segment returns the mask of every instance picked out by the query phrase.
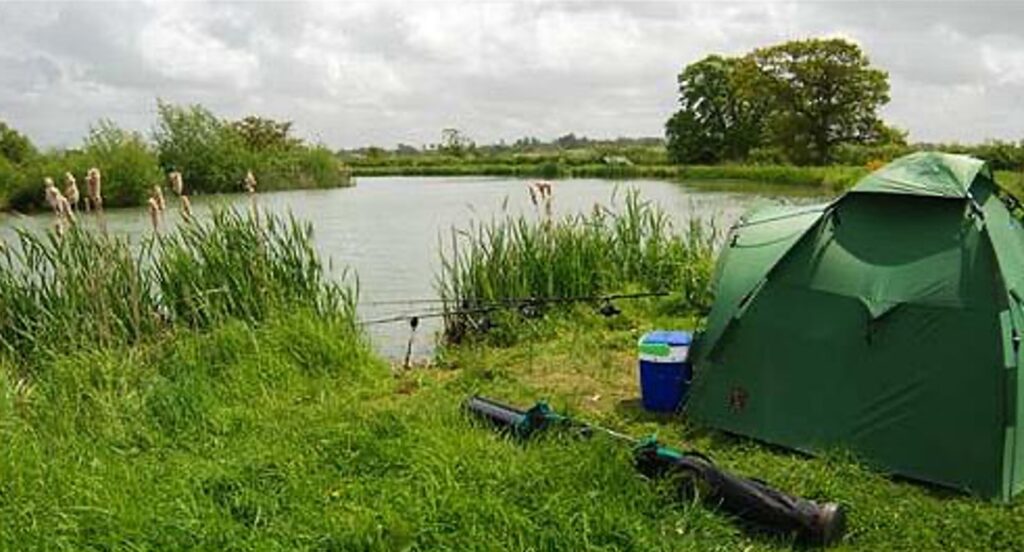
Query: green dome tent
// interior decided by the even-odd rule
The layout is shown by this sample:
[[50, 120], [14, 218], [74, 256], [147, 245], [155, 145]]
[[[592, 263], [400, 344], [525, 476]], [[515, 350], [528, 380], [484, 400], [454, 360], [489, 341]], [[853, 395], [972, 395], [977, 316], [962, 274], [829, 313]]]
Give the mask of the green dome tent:
[[843, 448], [887, 472], [966, 490], [987, 497], [1008, 499], [1024, 488], [1024, 378], [1017, 375], [1024, 356], [1019, 344], [1024, 328], [1024, 234], [985, 162], [965, 156], [926, 152], [904, 156], [866, 177], [839, 199], [822, 206], [775, 208], [750, 214], [734, 226], [715, 271], [715, 302], [693, 354], [697, 371], [686, 411], [691, 419], [727, 431], [807, 452]]

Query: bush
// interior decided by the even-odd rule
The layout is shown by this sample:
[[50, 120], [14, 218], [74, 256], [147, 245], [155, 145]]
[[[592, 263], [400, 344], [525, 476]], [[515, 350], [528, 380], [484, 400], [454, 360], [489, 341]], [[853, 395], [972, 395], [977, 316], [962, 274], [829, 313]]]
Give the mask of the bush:
[[159, 163], [164, 172], [176, 170], [181, 173], [188, 193], [220, 193], [240, 191], [242, 179], [252, 166], [252, 160], [240, 135], [208, 110], [200, 105], [184, 107], [172, 105], [161, 101], [158, 105], [158, 124], [154, 134], [159, 153]]
[[187, 189], [199, 193], [227, 193], [240, 191], [247, 171], [252, 170], [262, 190], [317, 187], [322, 188], [351, 185], [350, 176], [333, 153], [321, 146], [310, 146], [288, 135], [291, 124], [253, 117], [234, 122], [221, 120], [208, 110], [198, 105], [183, 107], [159, 102], [159, 121], [154, 137], [158, 145], [160, 164], [165, 171], [176, 170], [181, 172]]
[[15, 180], [17, 176], [17, 171], [14, 165], [5, 158], [0, 157], [0, 209], [6, 209], [8, 206], [8, 197], [15, 184]]
[[109, 121], [102, 121], [97, 125], [91, 128], [81, 157], [69, 156], [76, 161], [70, 164], [65, 157], [65, 163], [78, 169], [74, 174], [79, 175], [80, 186], [84, 189], [84, 174], [88, 168], [82, 162], [83, 158], [89, 166], [99, 167], [103, 173], [102, 192], [105, 206], [115, 207], [138, 205], [144, 203], [153, 185], [161, 183], [163, 179], [157, 163], [157, 156], [139, 133], [122, 130]]
[[77, 175], [83, 175], [86, 169], [82, 169], [87, 163], [82, 155], [77, 152], [50, 152], [35, 156], [27, 163], [16, 168], [11, 177], [7, 190], [7, 207], [16, 211], [25, 212], [50, 208], [46, 204], [43, 181], [45, 177], [53, 178], [59, 187], [63, 186], [63, 177], [64, 172], [70, 171]]

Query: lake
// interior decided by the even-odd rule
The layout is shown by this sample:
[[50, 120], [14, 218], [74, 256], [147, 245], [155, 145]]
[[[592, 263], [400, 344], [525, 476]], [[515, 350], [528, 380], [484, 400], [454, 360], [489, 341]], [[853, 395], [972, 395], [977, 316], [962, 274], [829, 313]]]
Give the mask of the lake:
[[[415, 302], [438, 297], [434, 287], [441, 244], [450, 242], [452, 226], [464, 228], [473, 220], [484, 220], [507, 213], [536, 214], [527, 190], [528, 179], [453, 177], [379, 177], [358, 179], [356, 187], [324, 190], [302, 190], [260, 193], [258, 199], [261, 208], [282, 213], [290, 213], [313, 224], [316, 247], [331, 262], [333, 271], [338, 277], [346, 266], [358, 276], [360, 291], [360, 313], [364, 321], [420, 312], [431, 308]], [[553, 183], [553, 205], [556, 216], [592, 210], [595, 203], [617, 208], [629, 187], [638, 189], [643, 198], [661, 205], [678, 225], [694, 217], [714, 220], [724, 230], [744, 211], [762, 202], [805, 202], [820, 199], [792, 189], [711, 184], [683, 184], [652, 180], [623, 180], [573, 179]], [[408, 324], [374, 324], [367, 327], [376, 348], [387, 357], [403, 357], [409, 334]], [[143, 208], [108, 210], [105, 215], [110, 232], [134, 235], [151, 232], [148, 212]], [[0, 215], [0, 238], [10, 240], [16, 225], [37, 231], [54, 224], [50, 214], [31, 215]], [[425, 319], [418, 330], [414, 349], [417, 359], [431, 355], [439, 319]], [[215, 205], [233, 205], [248, 209], [249, 201], [245, 195], [193, 197], [197, 217]], [[178, 221], [175, 201], [169, 196], [168, 222]]]

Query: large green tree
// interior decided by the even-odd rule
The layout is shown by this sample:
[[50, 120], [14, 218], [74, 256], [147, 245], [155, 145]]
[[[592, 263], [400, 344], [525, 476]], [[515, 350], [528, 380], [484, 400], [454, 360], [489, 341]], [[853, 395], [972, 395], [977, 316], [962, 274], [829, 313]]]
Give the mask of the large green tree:
[[891, 134], [878, 115], [878, 109], [889, 101], [888, 73], [871, 66], [870, 61], [858, 45], [840, 38], [798, 40], [756, 50], [748, 56], [758, 69], [758, 78], [750, 83], [757, 89], [771, 95], [773, 107], [767, 122], [771, 144], [781, 148], [795, 163], [826, 163], [831, 161], [834, 148], [843, 143], [873, 143]]
[[757, 76], [756, 70], [747, 58], [730, 58], [717, 55], [711, 55], [686, 67], [678, 78], [680, 108], [666, 124], [666, 133], [670, 158], [678, 163], [713, 163], [728, 160], [740, 160], [761, 141], [763, 118], [770, 105], [769, 98], [758, 94], [749, 83]]
[[670, 159], [682, 163], [710, 163], [745, 159], [751, 150], [758, 147], [772, 147], [797, 164], [832, 162], [835, 148], [842, 144], [883, 143], [899, 135], [884, 124], [877, 110], [889, 100], [888, 74], [872, 66], [859, 46], [842, 38], [799, 40], [759, 49], [741, 57], [709, 56], [686, 67], [678, 77], [680, 109], [665, 124]]

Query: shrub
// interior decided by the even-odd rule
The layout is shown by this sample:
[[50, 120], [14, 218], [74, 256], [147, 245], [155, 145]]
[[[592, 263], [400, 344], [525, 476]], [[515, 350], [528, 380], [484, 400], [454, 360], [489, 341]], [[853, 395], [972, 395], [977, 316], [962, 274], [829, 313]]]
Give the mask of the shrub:
[[219, 193], [239, 191], [241, 182], [246, 172], [252, 165], [252, 159], [240, 135], [207, 109], [199, 105], [180, 107], [160, 101], [158, 105], [158, 123], [153, 135], [159, 150], [159, 164], [165, 173], [174, 170], [181, 171], [188, 193]]
[[138, 205], [144, 202], [152, 186], [163, 181], [157, 162], [157, 156], [139, 133], [122, 130], [109, 121], [104, 120], [92, 127], [86, 141], [82, 157], [70, 156], [65, 156], [65, 165], [74, 165], [72, 169], [84, 184], [84, 174], [88, 168], [82, 163], [83, 157], [89, 166], [100, 167], [103, 177], [102, 193], [105, 206], [113, 207]]

